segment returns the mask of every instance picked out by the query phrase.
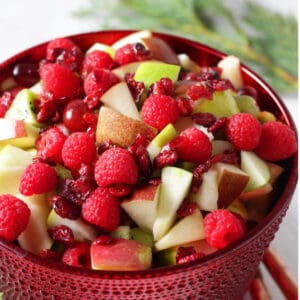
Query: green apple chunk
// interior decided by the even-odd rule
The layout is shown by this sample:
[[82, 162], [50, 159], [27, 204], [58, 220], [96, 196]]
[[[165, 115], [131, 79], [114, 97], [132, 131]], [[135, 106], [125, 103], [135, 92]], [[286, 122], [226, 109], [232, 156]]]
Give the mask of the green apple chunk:
[[263, 160], [257, 156], [254, 152], [250, 151], [241, 151], [241, 169], [249, 175], [249, 181], [246, 187], [245, 191], [250, 191], [258, 188], [268, 183], [271, 178], [271, 175], [269, 167], [266, 161]]
[[185, 217], [180, 220], [168, 231], [166, 235], [165, 235], [155, 243], [154, 247], [156, 251], [158, 251], [173, 247], [179, 245], [203, 239], [205, 238], [203, 219], [202, 215], [198, 207], [192, 214]]
[[94, 51], [103, 51], [107, 53], [113, 58], [114, 58], [115, 54], [115, 49], [112, 47], [108, 45], [101, 43], [98, 42], [94, 44], [86, 51], [86, 54], [88, 54]]
[[177, 79], [179, 74], [180, 69], [179, 65], [168, 64], [160, 62], [151, 61], [147, 61], [142, 63], [141, 63], [136, 71], [134, 78], [136, 81], [140, 81], [144, 82], [145, 87], [148, 89], [151, 84], [159, 80], [164, 77], [170, 78], [174, 83]]
[[144, 230], [139, 227], [135, 227], [130, 230], [131, 239], [146, 245], [147, 246], [151, 248], [153, 247], [153, 243], [154, 243], [153, 239], [153, 235], [150, 233]]
[[154, 159], [159, 153], [163, 147], [165, 145], [177, 136], [177, 132], [173, 125], [172, 124], [168, 124], [149, 144], [147, 148], [151, 161], [155, 160]]
[[42, 124], [37, 121], [35, 112], [34, 111], [35, 105], [35, 101], [37, 97], [38, 96], [29, 89], [22, 89], [16, 96], [12, 104], [8, 110], [5, 115], [5, 118], [18, 120], [22, 120], [26, 122], [35, 126], [42, 126]]
[[157, 214], [157, 205], [160, 192], [160, 186], [149, 184], [136, 189], [135, 189], [130, 197], [126, 198], [122, 201], [121, 206], [125, 211], [138, 226], [147, 231], [152, 232], [154, 221]]
[[153, 225], [153, 230], [154, 240], [156, 241], [163, 237], [172, 226], [176, 218], [176, 212], [187, 195], [189, 191], [193, 176], [192, 173], [177, 167], [166, 167], [162, 169], [161, 180], [161, 189], [158, 201], [157, 213], [156, 218]]
[[253, 115], [253, 116], [257, 118], [259, 114], [260, 110], [254, 98], [250, 96], [246, 95], [235, 95], [234, 97], [238, 106], [239, 110], [244, 113], [249, 113]]
[[124, 225], [120, 225], [113, 231], [110, 234], [112, 237], [117, 238], [131, 239], [131, 230], [130, 226]]
[[[25, 202], [28, 206], [31, 212], [29, 222], [25, 230], [21, 234], [18, 238], [18, 242], [22, 248], [32, 253], [37, 254], [46, 249], [50, 249], [53, 243], [47, 232], [47, 218], [50, 210], [49, 206], [44, 204], [47, 200], [47, 194], [42, 194], [40, 195], [36, 195], [29, 197], [22, 196], [18, 195], [19, 198]], [[44, 201], [41, 200], [44, 196]], [[36, 197], [39, 199], [34, 199]]]
[[126, 116], [136, 120], [141, 120], [141, 118], [133, 98], [127, 85], [126, 82], [120, 82], [112, 87], [107, 91], [104, 94], [101, 98], [101, 102], [106, 106], [115, 110]]
[[224, 117], [229, 117], [232, 115], [240, 112], [237, 104], [230, 90], [225, 90], [227, 91], [218, 92], [214, 92], [213, 95], [213, 99], [211, 100], [200, 100], [195, 104], [194, 109], [194, 113], [200, 112], [205, 113], [210, 113], [214, 115], [218, 118]]
[[152, 259], [152, 255], [151, 248], [143, 244], [133, 240], [129, 240], [120, 238], [116, 238], [110, 243], [92, 243], [91, 248], [91, 259], [92, 269], [97, 270], [125, 271], [145, 270], [151, 268]]
[[21, 176], [28, 165], [32, 162], [33, 156], [32, 154], [28, 152], [14, 146], [10, 145], [6, 145], [1, 149], [0, 154], [0, 194], [8, 193], [15, 194], [19, 193], [19, 185]]
[[85, 223], [81, 218], [74, 220], [63, 218], [56, 213], [54, 209], [52, 209], [47, 217], [47, 224], [48, 228], [51, 228], [58, 225], [64, 225], [68, 227], [72, 230], [74, 237], [75, 241], [90, 241], [94, 240], [97, 236], [98, 235], [98, 231], [90, 224]]

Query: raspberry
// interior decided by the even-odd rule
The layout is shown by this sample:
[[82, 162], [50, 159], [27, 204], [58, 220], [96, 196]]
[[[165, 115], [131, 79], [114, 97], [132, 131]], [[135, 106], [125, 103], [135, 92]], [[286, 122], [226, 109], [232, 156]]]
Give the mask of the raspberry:
[[68, 265], [72, 266], [90, 268], [91, 266], [90, 250], [90, 246], [88, 243], [82, 242], [68, 248], [64, 253], [62, 259], [62, 263]]
[[21, 177], [19, 189], [22, 195], [29, 196], [35, 194], [39, 194], [46, 193], [51, 191], [57, 186], [58, 180], [56, 172], [54, 168], [45, 163], [41, 162], [34, 162], [27, 166]]
[[225, 125], [225, 132], [226, 136], [233, 146], [239, 150], [243, 150], [250, 151], [254, 149], [258, 144], [261, 134], [261, 126], [258, 120], [252, 115], [248, 113], [239, 113], [229, 117]]
[[144, 103], [141, 110], [142, 117], [145, 122], [146, 123], [158, 129], [158, 130], [162, 130], [164, 127], [170, 123], [175, 123], [179, 115], [179, 109], [175, 100], [169, 96], [165, 95], [154, 95], [147, 98]]
[[116, 229], [119, 224], [120, 220], [120, 203], [117, 197], [115, 197], [105, 188], [98, 187], [97, 189], [93, 191], [85, 201], [82, 206], [82, 216], [84, 220], [99, 227], [100, 228], [105, 231], [112, 231]]
[[181, 159], [181, 160], [191, 162], [197, 165], [206, 161], [211, 157], [212, 153], [212, 145], [208, 137], [205, 133], [198, 129], [194, 127], [195, 128], [189, 128], [180, 133], [179, 142], [176, 148]]
[[223, 248], [242, 237], [246, 231], [246, 227], [243, 219], [226, 209], [217, 209], [206, 215], [204, 219], [204, 227], [206, 239], [208, 243], [213, 247], [219, 249]]
[[267, 123], [262, 124], [262, 128], [261, 137], [257, 147], [255, 150], [256, 154], [265, 160], [274, 161], [285, 159], [297, 152], [297, 141], [295, 132], [290, 128], [286, 125], [278, 121], [265, 122]]
[[52, 161], [56, 163], [62, 163], [62, 158], [61, 154], [62, 148], [66, 139], [66, 137], [61, 131], [58, 127], [53, 126], [41, 133], [36, 143], [37, 149], [37, 157], [41, 158], [43, 160], [48, 161], [48, 160]]
[[151, 58], [150, 52], [145, 48], [143, 44], [139, 43], [134, 43], [136, 44], [128, 44], [116, 50], [115, 56], [115, 60], [118, 64], [122, 65], [137, 61], [141, 61], [146, 60]]
[[29, 221], [30, 215], [30, 210], [25, 202], [9, 194], [2, 194], [0, 197], [0, 236], [10, 241], [15, 240], [26, 228]]
[[95, 168], [95, 179], [97, 183], [100, 187], [108, 187], [117, 184], [122, 184], [135, 185], [137, 181], [138, 177], [138, 168], [132, 155], [127, 150], [120, 148], [116, 147], [110, 149], [106, 151], [101, 155], [96, 163]]
[[86, 55], [83, 62], [82, 70], [81, 74], [84, 79], [89, 73], [95, 69], [99, 69], [103, 68], [105, 69], [109, 69], [109, 70], [113, 68], [115, 64], [113, 60], [110, 55], [106, 52], [98, 50], [96, 50]]
[[86, 95], [96, 95], [100, 98], [108, 89], [114, 85], [119, 82], [119, 79], [115, 74], [108, 70], [103, 68], [101, 69], [95, 69], [87, 75], [87, 76], [84, 81], [84, 90]]
[[40, 67], [39, 71], [42, 83], [42, 96], [46, 98], [50, 98], [51, 100], [55, 99], [66, 98], [70, 99], [79, 98], [82, 94], [81, 79], [77, 76], [68, 68], [62, 65], [57, 64], [53, 63], [46, 63]]
[[149, 87], [148, 92], [148, 97], [152, 95], [160, 94], [163, 95], [167, 95], [171, 96], [173, 92], [174, 88], [174, 86], [173, 82], [170, 78], [166, 77], [163, 77], [158, 81], [154, 83]]
[[96, 158], [96, 146], [93, 139], [89, 135], [88, 133], [82, 132], [75, 132], [70, 135], [66, 140], [63, 146], [62, 151], [62, 158], [65, 166], [72, 170], [78, 170], [81, 166], [81, 164], [89, 164], [93, 162]]
[[48, 43], [46, 51], [46, 59], [48, 60], [55, 61], [58, 53], [58, 50], [65, 50], [71, 52], [74, 48], [78, 48], [78, 50], [80, 50], [76, 44], [72, 41], [70, 39], [64, 38], [56, 38]]

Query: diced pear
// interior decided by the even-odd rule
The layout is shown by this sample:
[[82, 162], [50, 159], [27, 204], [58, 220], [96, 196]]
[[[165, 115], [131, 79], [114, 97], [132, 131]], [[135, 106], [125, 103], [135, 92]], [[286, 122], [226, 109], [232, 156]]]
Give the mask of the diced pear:
[[233, 149], [233, 145], [228, 141], [224, 140], [213, 140], [212, 143], [212, 156], [223, 153], [223, 152], [227, 150], [231, 150]]
[[117, 238], [131, 239], [131, 228], [129, 226], [125, 225], [120, 225], [113, 231], [110, 234], [112, 237]]
[[175, 167], [166, 167], [162, 169], [161, 180], [161, 188], [160, 195], [158, 201], [157, 214], [156, 218], [154, 222], [153, 229], [154, 240], [158, 240], [167, 233], [168, 230], [170, 229], [176, 218], [176, 212], [185, 198], [189, 191], [192, 179], [192, 173], [182, 169]]
[[145, 231], [139, 227], [135, 227], [130, 230], [131, 239], [132, 239], [143, 244], [151, 248], [153, 247], [154, 240], [153, 242], [153, 235], [147, 231]]
[[187, 54], [182, 53], [177, 55], [179, 62], [183, 69], [184, 69], [191, 72], [199, 73], [201, 71], [201, 67], [188, 56]]
[[269, 167], [266, 161], [263, 160], [257, 156], [254, 152], [250, 151], [241, 151], [241, 169], [246, 173], [249, 175], [249, 181], [246, 187], [245, 191], [250, 191], [258, 188], [268, 183], [271, 177], [271, 175]]
[[151, 141], [147, 147], [147, 150], [149, 154], [151, 161], [153, 161], [156, 156], [157, 156], [163, 147], [165, 145], [177, 136], [177, 132], [173, 125], [172, 124], [168, 124], [157, 136], [156, 135], [152, 141]]
[[180, 68], [180, 66], [178, 65], [169, 64], [160, 62], [150, 61], [146, 61], [142, 63], [141, 63], [135, 73], [134, 78], [136, 81], [140, 81], [144, 82], [145, 87], [148, 88], [153, 83], [160, 80], [161, 78], [166, 77], [170, 78], [174, 83], [177, 79], [179, 74]]
[[106, 106], [115, 110], [128, 117], [133, 118], [131, 119], [141, 120], [141, 118], [133, 98], [127, 85], [126, 82], [121, 82], [113, 86], [107, 91], [104, 94], [101, 98], [101, 102]]
[[129, 73], [135, 73], [138, 68], [142, 62], [143, 61], [136, 61], [138, 62], [134, 62], [119, 66], [119, 67], [113, 69], [112, 71], [120, 80], [124, 80], [125, 75]]
[[239, 89], [243, 87], [243, 80], [241, 71], [240, 60], [236, 57], [231, 55], [224, 58], [218, 63], [218, 67], [222, 68], [221, 77], [221, 78], [230, 80], [234, 87], [234, 88]]
[[112, 47], [108, 45], [101, 43], [98, 42], [94, 44], [86, 51], [86, 54], [88, 54], [94, 51], [99, 50], [97, 51], [102, 51], [107, 52], [113, 59], [115, 55], [115, 49]]
[[158, 251], [162, 250], [179, 245], [199, 240], [206, 238], [205, 237], [203, 219], [202, 215], [199, 209], [196, 209], [192, 214], [185, 217], [180, 220], [160, 239], [156, 242], [154, 248]]
[[194, 113], [200, 112], [207, 113], [211, 113], [217, 117], [218, 118], [224, 117], [229, 117], [232, 115], [240, 112], [236, 102], [230, 90], [224, 90], [226, 91], [218, 92], [214, 92], [213, 95], [213, 99], [211, 100], [200, 100], [195, 104], [194, 109]]
[[112, 48], [117, 49], [122, 47], [126, 45], [126, 44], [130, 44], [140, 42], [142, 38], [147, 38], [152, 37], [152, 32], [148, 30], [144, 30], [142, 31], [138, 31], [128, 35], [122, 38], [115, 42], [112, 46]]

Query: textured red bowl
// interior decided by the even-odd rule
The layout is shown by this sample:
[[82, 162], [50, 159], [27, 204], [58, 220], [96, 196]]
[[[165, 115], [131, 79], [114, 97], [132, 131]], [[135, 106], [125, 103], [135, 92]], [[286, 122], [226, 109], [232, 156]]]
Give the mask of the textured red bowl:
[[[290, 203], [297, 181], [297, 154], [284, 162], [285, 172], [281, 178], [273, 209], [263, 220], [242, 239], [234, 243], [227, 248], [205, 257], [204, 259], [172, 267], [165, 267], [143, 271], [121, 272], [99, 271], [86, 270], [47, 262], [39, 257], [29, 254], [14, 244], [0, 239], [0, 288], [6, 299], [156, 299], [241, 299], [247, 289], [254, 275], [266, 249], [277, 231]], [[259, 93], [259, 104], [261, 108], [272, 112], [283, 122], [295, 130], [295, 125], [283, 102], [267, 83], [246, 66], [242, 66], [243, 77], [245, 84], [255, 87]], [[225, 54], [204, 45], [186, 39], [168, 35], [155, 33], [155, 35], [165, 40], [179, 53], [188, 53], [190, 57], [201, 65], [215, 65]], [[46, 43], [21, 52], [0, 65], [0, 84], [11, 75], [13, 67], [20, 62], [36, 62], [45, 56]], [[130, 31], [105, 31], [77, 35], [69, 37], [84, 50], [88, 49], [95, 42], [110, 44], [130, 33]]]

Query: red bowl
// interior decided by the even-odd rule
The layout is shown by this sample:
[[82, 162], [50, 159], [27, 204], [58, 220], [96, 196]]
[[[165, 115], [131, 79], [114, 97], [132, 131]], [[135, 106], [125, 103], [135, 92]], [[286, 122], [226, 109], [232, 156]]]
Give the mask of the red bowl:
[[[284, 162], [285, 171], [279, 183], [274, 206], [270, 212], [260, 223], [241, 239], [228, 247], [199, 260], [184, 264], [170, 267], [164, 267], [143, 271], [122, 272], [118, 271], [96, 271], [77, 268], [49, 262], [27, 252], [12, 243], [0, 239], [0, 257], [1, 261], [0, 272], [0, 289], [8, 299], [136, 299], [240, 299], [248, 288], [251, 280], [254, 276], [265, 251], [274, 237], [287, 210], [296, 186], [298, 170], [297, 154]], [[259, 94], [259, 104], [261, 108], [273, 112], [279, 120], [283, 122], [296, 131], [295, 125], [283, 102], [267, 83], [249, 68], [242, 64], [242, 73], [245, 84], [255, 87]], [[178, 53], [187, 53], [190, 57], [201, 65], [215, 65], [225, 54], [202, 44], [182, 38], [170, 35], [155, 33], [154, 35], [164, 39]], [[13, 67], [20, 62], [36, 62], [45, 57], [46, 42], [17, 54], [0, 65], [0, 83], [11, 76]], [[84, 50], [88, 49], [95, 42], [110, 44], [132, 32], [130, 31], [105, 31], [76, 35], [69, 37]]]

